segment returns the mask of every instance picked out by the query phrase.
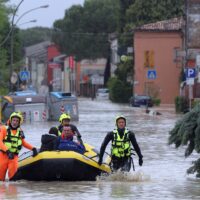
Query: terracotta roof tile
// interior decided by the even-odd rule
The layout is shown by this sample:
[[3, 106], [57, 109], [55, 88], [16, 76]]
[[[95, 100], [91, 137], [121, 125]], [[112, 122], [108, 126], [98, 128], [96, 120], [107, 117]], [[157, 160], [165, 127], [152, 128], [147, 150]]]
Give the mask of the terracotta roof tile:
[[167, 20], [155, 22], [155, 23], [146, 24], [136, 28], [135, 30], [138, 31], [136, 30], [151, 31], [175, 31], [180, 30], [182, 29], [184, 24], [184, 20], [183, 17], [178, 17], [180, 18], [175, 18]]

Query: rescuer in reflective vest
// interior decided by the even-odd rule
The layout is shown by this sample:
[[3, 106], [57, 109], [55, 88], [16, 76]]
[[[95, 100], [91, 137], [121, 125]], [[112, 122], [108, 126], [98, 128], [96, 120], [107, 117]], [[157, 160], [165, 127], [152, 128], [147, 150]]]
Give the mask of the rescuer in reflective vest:
[[58, 127], [58, 134], [60, 137], [63, 129], [63, 126], [70, 126], [72, 130], [77, 138], [78, 141], [82, 144], [83, 142], [81, 138], [81, 135], [76, 126], [70, 123], [71, 118], [69, 114], [64, 113], [62, 114], [61, 114], [59, 119], [60, 125]]
[[33, 156], [37, 156], [37, 149], [25, 141], [25, 137], [23, 132], [20, 127], [23, 121], [23, 118], [20, 112], [13, 112], [10, 116], [7, 126], [1, 126], [0, 129], [0, 181], [4, 181], [5, 179], [6, 173], [8, 169], [8, 175], [9, 179], [13, 179], [12, 178], [16, 172], [18, 167], [18, 155], [22, 147], [23, 146], [28, 149], [33, 151]]
[[126, 118], [123, 116], [118, 116], [116, 119], [116, 124], [117, 128], [107, 134], [101, 146], [100, 151], [99, 161], [98, 162], [100, 166], [102, 164], [102, 160], [106, 147], [110, 141], [112, 141], [111, 150], [111, 159], [112, 157], [111, 166], [114, 172], [115, 171], [119, 169], [122, 171], [130, 171], [132, 158], [131, 157], [131, 144], [132, 144], [139, 158], [139, 165], [142, 166], [143, 162], [143, 157], [141, 153], [141, 151], [135, 137], [134, 133], [130, 131], [126, 128]]

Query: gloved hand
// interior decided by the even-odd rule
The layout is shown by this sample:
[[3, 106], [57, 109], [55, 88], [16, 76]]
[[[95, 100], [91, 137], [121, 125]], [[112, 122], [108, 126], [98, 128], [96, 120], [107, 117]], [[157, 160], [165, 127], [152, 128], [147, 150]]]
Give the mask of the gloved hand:
[[33, 152], [32, 156], [35, 157], [38, 153], [36, 148], [34, 147], [32, 150]]
[[6, 153], [8, 157], [10, 160], [14, 159], [14, 154], [8, 150], [7, 149]]
[[143, 160], [141, 156], [139, 159], [139, 165], [142, 166], [143, 162]]
[[101, 165], [102, 163], [102, 158], [99, 158], [98, 164]]

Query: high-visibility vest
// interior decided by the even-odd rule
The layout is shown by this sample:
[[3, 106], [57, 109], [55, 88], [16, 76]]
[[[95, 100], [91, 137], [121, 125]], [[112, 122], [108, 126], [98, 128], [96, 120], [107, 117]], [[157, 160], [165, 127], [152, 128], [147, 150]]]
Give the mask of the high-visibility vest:
[[3, 141], [3, 142], [6, 146], [10, 152], [17, 154], [19, 154], [20, 151], [22, 147], [22, 142], [21, 129], [19, 128], [17, 129], [17, 133], [14, 135], [9, 127], [7, 127], [7, 134]]
[[115, 156], [116, 157], [120, 158], [127, 157], [131, 155], [131, 146], [129, 136], [129, 130], [127, 129], [125, 129], [122, 139], [120, 136], [117, 130], [115, 128], [112, 133], [114, 134], [114, 140], [112, 141], [111, 154]]

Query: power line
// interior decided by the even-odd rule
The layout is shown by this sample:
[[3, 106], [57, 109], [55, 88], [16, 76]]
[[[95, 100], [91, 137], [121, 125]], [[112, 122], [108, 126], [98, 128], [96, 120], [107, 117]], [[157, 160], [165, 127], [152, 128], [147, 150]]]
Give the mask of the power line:
[[[53, 34], [55, 31], [55, 34], [66, 34], [74, 36], [96, 36], [109, 37], [110, 33], [111, 34], [113, 33], [98, 32], [99, 33], [91, 32], [71, 32], [60, 30], [61, 31], [53, 30], [52, 29]], [[125, 33], [118, 34], [117, 38], [120, 37], [133, 37], [133, 33], [130, 32], [130, 33], [127, 32]]]

